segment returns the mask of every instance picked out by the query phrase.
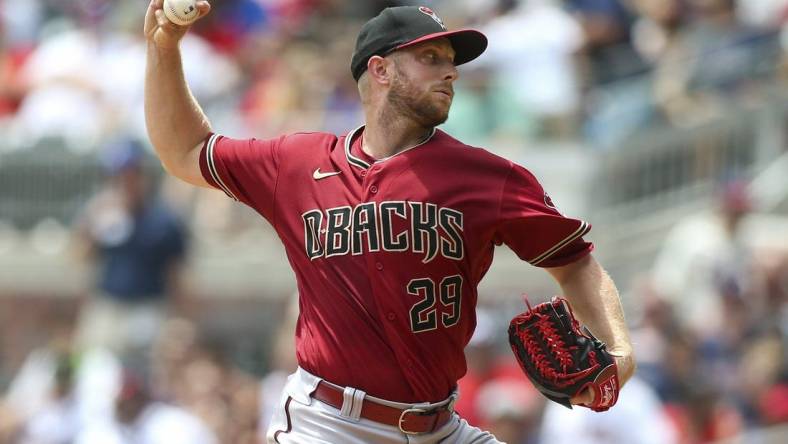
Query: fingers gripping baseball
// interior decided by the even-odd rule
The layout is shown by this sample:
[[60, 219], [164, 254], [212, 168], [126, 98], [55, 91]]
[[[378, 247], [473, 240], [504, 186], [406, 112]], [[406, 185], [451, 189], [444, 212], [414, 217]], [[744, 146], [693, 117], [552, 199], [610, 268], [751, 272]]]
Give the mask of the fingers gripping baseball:
[[[183, 26], [175, 24], [167, 18], [163, 10], [164, 4], [164, 0], [152, 0], [149, 5], [146, 14], [144, 28], [144, 33], [148, 41], [160, 48], [172, 48], [176, 47], [178, 43], [188, 30], [191, 24]], [[210, 4], [204, 0], [198, 0], [196, 5], [199, 12], [197, 20], [208, 14], [211, 8]]]

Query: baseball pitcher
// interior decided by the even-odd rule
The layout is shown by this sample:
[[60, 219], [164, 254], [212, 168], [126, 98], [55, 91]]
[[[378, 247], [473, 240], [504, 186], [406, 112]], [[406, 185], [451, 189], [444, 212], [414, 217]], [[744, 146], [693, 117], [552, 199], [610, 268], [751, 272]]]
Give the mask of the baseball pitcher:
[[[495, 246], [505, 244], [531, 265], [544, 268], [559, 282], [566, 300], [533, 310], [512, 328], [513, 346], [525, 370], [535, 368], [534, 383], [544, 383], [546, 395], [559, 402], [602, 410], [613, 404], [619, 388], [635, 371], [632, 350], [615, 285], [590, 254], [594, 246], [583, 238], [591, 228], [586, 222], [560, 215], [535, 177], [524, 168], [480, 148], [468, 146], [435, 128], [448, 118], [459, 66], [480, 56], [487, 47], [487, 37], [475, 30], [448, 30], [438, 15], [427, 7], [388, 7], [361, 27], [348, 73], [356, 79], [365, 117], [364, 124], [344, 135], [310, 132], [283, 135], [266, 139], [238, 140], [214, 130], [190, 92], [183, 75], [178, 43], [189, 27], [172, 25], [162, 13], [162, 0], [151, 1], [144, 27], [148, 43], [145, 88], [145, 111], [149, 136], [167, 172], [189, 183], [216, 189], [256, 210], [278, 232], [298, 282], [300, 314], [296, 331], [298, 369], [289, 379], [267, 436], [270, 443], [497, 443], [495, 437], [468, 424], [453, 411], [457, 382], [466, 372], [463, 350], [474, 330], [477, 286], [491, 265]], [[558, 325], [572, 326], [565, 303], [599, 340], [570, 329], [574, 336], [552, 334]], [[201, 17], [211, 10], [207, 1], [198, 2]], [[585, 346], [584, 356], [566, 357]]]

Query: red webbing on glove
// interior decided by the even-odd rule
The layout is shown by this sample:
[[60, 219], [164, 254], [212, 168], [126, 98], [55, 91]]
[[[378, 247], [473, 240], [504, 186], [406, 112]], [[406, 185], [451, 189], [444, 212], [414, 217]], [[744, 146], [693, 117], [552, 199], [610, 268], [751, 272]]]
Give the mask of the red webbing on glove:
[[510, 344], [520, 366], [539, 391], [552, 400], [571, 408], [570, 399], [590, 388], [594, 393], [594, 401], [589, 405], [583, 405], [596, 411], [605, 411], [616, 403], [620, 386], [615, 358], [607, 352], [605, 345], [588, 332], [584, 333], [576, 320], [566, 299], [555, 297], [551, 301], [531, 307], [527, 300], [528, 310], [512, 319], [509, 329]]

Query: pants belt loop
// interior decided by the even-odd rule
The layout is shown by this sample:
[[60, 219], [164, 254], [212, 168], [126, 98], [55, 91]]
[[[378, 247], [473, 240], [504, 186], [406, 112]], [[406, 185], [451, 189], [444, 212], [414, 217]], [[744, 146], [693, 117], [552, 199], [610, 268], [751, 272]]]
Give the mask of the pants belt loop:
[[340, 415], [349, 419], [355, 422], [359, 422], [366, 393], [364, 391], [349, 387], [345, 387], [343, 391], [343, 403], [340, 411]]
[[456, 403], [460, 394], [456, 391], [455, 391], [450, 395], [450, 399], [446, 406], [447, 410], [451, 412], [454, 412]]

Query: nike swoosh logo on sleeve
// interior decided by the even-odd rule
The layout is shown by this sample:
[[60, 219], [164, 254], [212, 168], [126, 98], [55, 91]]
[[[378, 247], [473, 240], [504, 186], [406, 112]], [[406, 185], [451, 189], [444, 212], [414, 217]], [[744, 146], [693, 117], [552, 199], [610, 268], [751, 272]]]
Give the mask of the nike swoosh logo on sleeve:
[[341, 171], [327, 172], [324, 173], [320, 171], [320, 167], [313, 172], [313, 177], [315, 180], [319, 180], [328, 177], [336, 175], [341, 174]]

